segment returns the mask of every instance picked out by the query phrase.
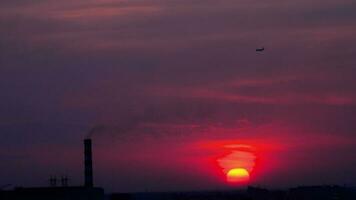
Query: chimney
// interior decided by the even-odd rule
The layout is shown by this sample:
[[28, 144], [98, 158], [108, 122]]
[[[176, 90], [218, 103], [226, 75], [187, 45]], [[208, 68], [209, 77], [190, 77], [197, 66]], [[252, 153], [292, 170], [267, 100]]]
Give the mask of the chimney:
[[93, 187], [93, 174], [92, 157], [92, 144], [91, 139], [85, 139], [84, 142], [84, 186], [87, 187]]

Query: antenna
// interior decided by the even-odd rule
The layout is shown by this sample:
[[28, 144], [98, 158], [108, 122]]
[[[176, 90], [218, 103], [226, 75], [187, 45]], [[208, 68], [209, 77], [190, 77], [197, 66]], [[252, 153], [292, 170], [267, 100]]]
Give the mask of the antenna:
[[68, 180], [69, 180], [67, 176], [62, 176], [61, 179], [61, 183], [62, 187], [67, 187], [68, 185]]
[[52, 187], [56, 187], [57, 185], [57, 177], [55, 176], [51, 176], [49, 180], [50, 186]]

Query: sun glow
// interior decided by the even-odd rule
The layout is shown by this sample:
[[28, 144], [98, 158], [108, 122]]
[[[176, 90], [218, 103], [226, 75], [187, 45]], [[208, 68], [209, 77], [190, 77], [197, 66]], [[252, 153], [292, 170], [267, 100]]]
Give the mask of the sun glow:
[[242, 168], [234, 168], [230, 170], [229, 170], [226, 176], [227, 176], [227, 181], [231, 183], [240, 183], [248, 181], [250, 177], [249, 173], [246, 169]]
[[256, 156], [254, 152], [254, 148], [248, 145], [235, 144], [233, 145], [226, 145], [225, 148], [227, 150], [226, 154], [221, 157], [217, 160], [219, 165], [222, 169], [223, 172], [226, 176], [226, 181], [230, 183], [242, 183], [246, 182], [250, 180], [250, 174], [253, 170], [255, 166]]

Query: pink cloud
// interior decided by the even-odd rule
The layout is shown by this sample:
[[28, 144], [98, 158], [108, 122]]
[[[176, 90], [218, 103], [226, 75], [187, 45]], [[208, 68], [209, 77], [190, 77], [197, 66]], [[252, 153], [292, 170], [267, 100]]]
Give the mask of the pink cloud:
[[[148, 94], [155, 95], [163, 97], [177, 97], [197, 99], [208, 99], [231, 102], [251, 103], [270, 104], [306, 104], [311, 103], [331, 105], [352, 105], [356, 103], [356, 97], [351, 94], [343, 94], [345, 95], [330, 92], [328, 93], [320, 93], [316, 92], [315, 94], [302, 93], [298, 92], [284, 91], [280, 93], [276, 92], [271, 94], [259, 95], [250, 95], [235, 93], [231, 93], [224, 91], [224, 88], [218, 88], [212, 87], [211, 89], [204, 87], [200, 88], [194, 87], [155, 87], [147, 89]], [[244, 85], [256, 85], [264, 84], [273, 83], [276, 81], [267, 81], [261, 80], [259, 81], [253, 80], [249, 81], [245, 81], [237, 83], [241, 86]]]

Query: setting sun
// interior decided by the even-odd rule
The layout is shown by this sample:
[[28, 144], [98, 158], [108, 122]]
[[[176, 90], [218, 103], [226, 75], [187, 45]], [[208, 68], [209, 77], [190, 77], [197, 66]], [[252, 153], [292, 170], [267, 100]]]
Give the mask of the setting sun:
[[246, 169], [242, 168], [236, 168], [229, 170], [226, 176], [227, 176], [227, 181], [231, 183], [239, 183], [248, 181], [250, 177], [249, 173]]
[[223, 155], [216, 160], [223, 173], [226, 178], [227, 183], [244, 183], [250, 180], [250, 173], [254, 170], [256, 162], [256, 153], [255, 155], [256, 148], [250, 145], [233, 143], [223, 145], [223, 148], [225, 151]]

